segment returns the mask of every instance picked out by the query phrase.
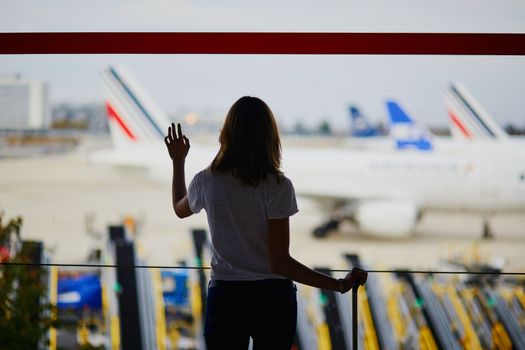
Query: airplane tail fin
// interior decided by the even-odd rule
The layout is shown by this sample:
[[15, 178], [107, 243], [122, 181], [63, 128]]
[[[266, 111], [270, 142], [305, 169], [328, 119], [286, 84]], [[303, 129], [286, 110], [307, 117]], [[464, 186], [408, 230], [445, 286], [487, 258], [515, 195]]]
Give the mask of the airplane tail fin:
[[425, 126], [411, 118], [401, 107], [398, 103], [392, 100], [386, 101], [389, 116], [390, 128], [390, 135], [395, 141], [396, 149], [414, 149], [426, 151], [433, 149], [432, 134]]
[[358, 107], [354, 105], [351, 105], [348, 110], [350, 114], [351, 122], [351, 128], [350, 132], [352, 137], [369, 137], [378, 135], [378, 130], [372, 126], [367, 118], [363, 115]]
[[479, 103], [467, 90], [464, 86], [458, 83], [452, 83], [444, 90], [444, 97], [449, 119], [449, 124], [453, 137], [457, 139], [478, 140], [500, 140], [508, 138], [508, 135]]
[[107, 96], [105, 103], [112, 140], [116, 148], [124, 148], [139, 144], [154, 143], [160, 142], [163, 138], [164, 134], [163, 130], [169, 123], [168, 119], [162, 111], [147, 94], [130, 72], [126, 71], [123, 67], [110, 66], [100, 73]]

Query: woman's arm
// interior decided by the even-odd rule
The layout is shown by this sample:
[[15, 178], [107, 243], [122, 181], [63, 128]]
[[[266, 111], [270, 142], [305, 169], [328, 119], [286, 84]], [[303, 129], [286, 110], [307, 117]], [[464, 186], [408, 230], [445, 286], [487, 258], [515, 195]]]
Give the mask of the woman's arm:
[[326, 275], [312, 270], [291, 257], [289, 253], [289, 218], [283, 219], [268, 219], [268, 244], [270, 264], [273, 272], [293, 280], [297, 282], [323, 289], [338, 291], [345, 293], [351, 289], [355, 281], [360, 281], [362, 285], [366, 282], [367, 274], [364, 270], [356, 269], [346, 275], [341, 285], [339, 280]]
[[165, 137], [165, 143], [168, 149], [169, 154], [172, 160], [173, 169], [172, 188], [172, 203], [174, 211], [179, 218], [184, 218], [193, 214], [190, 209], [187, 194], [187, 190], [185, 180], [185, 159], [188, 153], [190, 146], [189, 140], [182, 132], [180, 123], [177, 124], [177, 131], [175, 128], [175, 124], [173, 122], [168, 129], [168, 136]]

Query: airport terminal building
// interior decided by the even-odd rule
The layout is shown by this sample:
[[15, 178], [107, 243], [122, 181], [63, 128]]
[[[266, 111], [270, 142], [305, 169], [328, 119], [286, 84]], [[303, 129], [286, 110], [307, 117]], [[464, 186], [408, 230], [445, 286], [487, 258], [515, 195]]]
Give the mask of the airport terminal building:
[[48, 95], [48, 87], [46, 83], [42, 81], [34, 79], [24, 79], [19, 76], [12, 76], [10, 77], [0, 77], [0, 129], [9, 130], [48, 129], [51, 124], [51, 117], [49, 100]]

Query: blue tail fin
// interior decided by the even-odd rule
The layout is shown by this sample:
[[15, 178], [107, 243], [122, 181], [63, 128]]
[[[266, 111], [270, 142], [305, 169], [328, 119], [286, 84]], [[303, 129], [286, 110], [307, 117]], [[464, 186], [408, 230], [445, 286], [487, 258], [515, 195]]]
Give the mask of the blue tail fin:
[[379, 130], [371, 125], [367, 118], [362, 114], [358, 107], [351, 105], [348, 110], [350, 114], [351, 120], [351, 128], [350, 132], [351, 136], [356, 137], [370, 137], [379, 135]]
[[432, 150], [433, 148], [430, 131], [420, 123], [415, 121], [399, 106], [397, 102], [390, 100], [386, 102], [388, 111], [390, 124], [390, 136], [394, 138], [396, 147], [398, 149], [415, 149], [425, 151]]

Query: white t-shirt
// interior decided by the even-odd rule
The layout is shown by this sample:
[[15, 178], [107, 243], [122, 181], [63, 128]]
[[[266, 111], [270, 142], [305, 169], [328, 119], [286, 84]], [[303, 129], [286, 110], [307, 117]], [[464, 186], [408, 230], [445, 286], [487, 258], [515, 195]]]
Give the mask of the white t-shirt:
[[229, 172], [224, 173], [207, 169], [195, 175], [188, 188], [189, 207], [193, 213], [197, 213], [204, 208], [207, 214], [212, 243], [211, 278], [221, 280], [257, 280], [283, 277], [271, 272], [268, 254], [267, 239], [267, 219], [286, 218], [298, 212], [294, 188], [290, 180], [285, 177], [278, 183], [276, 175], [269, 175], [266, 181], [262, 182], [256, 187], [243, 184]]

